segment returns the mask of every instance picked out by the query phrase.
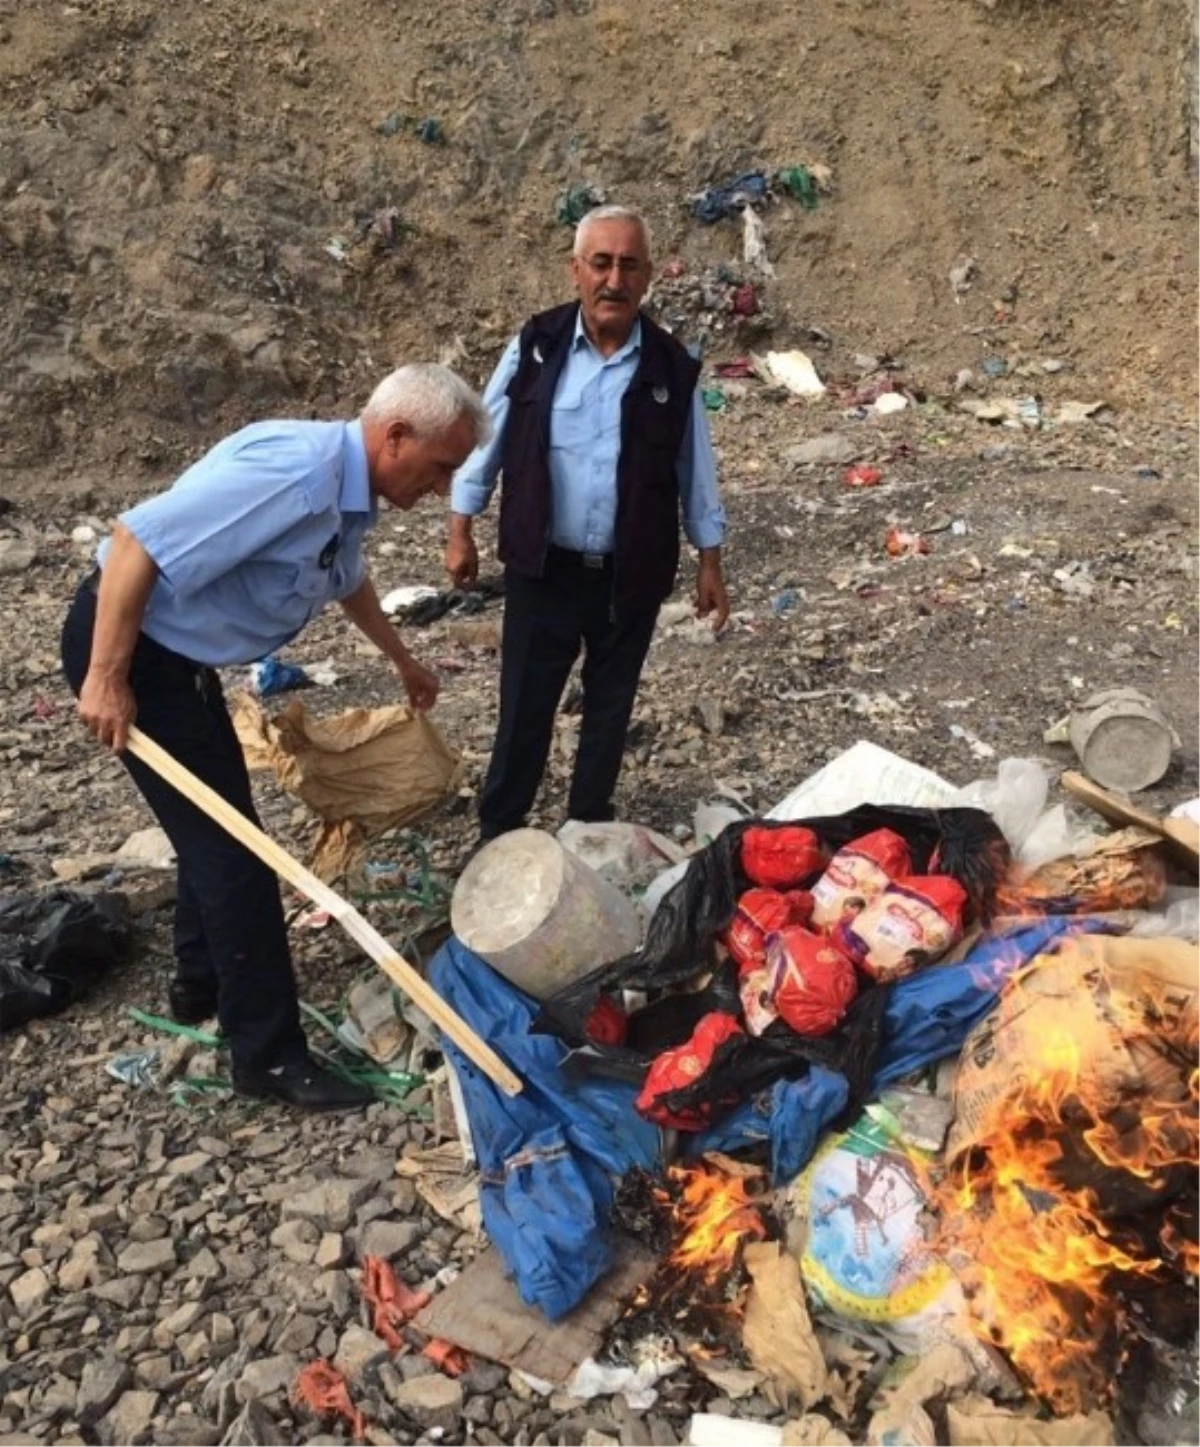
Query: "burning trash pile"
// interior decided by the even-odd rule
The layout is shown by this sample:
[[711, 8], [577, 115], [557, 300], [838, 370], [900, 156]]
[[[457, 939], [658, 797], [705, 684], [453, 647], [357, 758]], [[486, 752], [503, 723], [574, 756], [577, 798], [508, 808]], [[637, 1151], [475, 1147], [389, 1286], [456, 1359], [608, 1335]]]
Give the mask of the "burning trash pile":
[[432, 967], [436, 988], [521, 1074], [526, 1089], [509, 1099], [450, 1047], [479, 1161], [483, 1222], [524, 1300], [554, 1322], [580, 1306], [610, 1269], [622, 1235], [649, 1249], [654, 1265], [610, 1324], [597, 1372], [612, 1385], [622, 1371], [695, 1412], [691, 1441], [739, 1440], [731, 1422], [708, 1422], [702, 1409], [716, 1396], [788, 1416], [772, 1441], [908, 1443], [1175, 1441], [1196, 1404], [1198, 1044], [1195, 930], [1194, 851], [1141, 826], [1055, 852], [1006, 836], [995, 811], [943, 798], [935, 808], [861, 804], [837, 814], [737, 821], [695, 854], [653, 910], [642, 946], [532, 999], [454, 937]]

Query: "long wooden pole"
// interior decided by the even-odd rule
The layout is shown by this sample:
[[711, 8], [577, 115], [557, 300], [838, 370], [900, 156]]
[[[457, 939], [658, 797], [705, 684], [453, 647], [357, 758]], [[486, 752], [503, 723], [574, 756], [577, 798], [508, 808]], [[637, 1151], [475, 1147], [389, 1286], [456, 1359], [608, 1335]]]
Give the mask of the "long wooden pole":
[[385, 940], [355, 908], [137, 727], [130, 727], [127, 746], [130, 753], [158, 773], [282, 877], [322, 909], [328, 912], [370, 957], [498, 1087], [511, 1097], [522, 1091], [522, 1081], [487, 1043], [435, 992], [431, 985]]

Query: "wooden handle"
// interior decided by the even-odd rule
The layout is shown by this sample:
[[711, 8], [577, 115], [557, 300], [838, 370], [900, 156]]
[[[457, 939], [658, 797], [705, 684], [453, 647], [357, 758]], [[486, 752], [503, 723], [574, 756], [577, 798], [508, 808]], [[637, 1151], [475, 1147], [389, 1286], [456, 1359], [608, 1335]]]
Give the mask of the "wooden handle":
[[234, 807], [136, 727], [130, 727], [127, 751], [158, 773], [282, 877], [322, 909], [328, 912], [377, 964], [493, 1082], [510, 1097], [522, 1091], [522, 1081], [496, 1053], [444, 1002], [429, 983], [389, 944], [352, 905], [299, 862]]

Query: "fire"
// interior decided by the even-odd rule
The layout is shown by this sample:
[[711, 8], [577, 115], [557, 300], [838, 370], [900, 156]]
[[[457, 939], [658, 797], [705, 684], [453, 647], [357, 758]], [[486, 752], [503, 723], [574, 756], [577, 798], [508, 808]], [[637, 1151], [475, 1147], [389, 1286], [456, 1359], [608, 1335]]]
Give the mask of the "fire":
[[[1067, 1011], [1038, 1038], [1037, 1076], [993, 1103], [975, 1139], [979, 1144], [961, 1158], [941, 1191], [944, 1248], [967, 1289], [976, 1319], [1056, 1413], [1086, 1411], [1109, 1397], [1131, 1323], [1121, 1283], [1162, 1282], [1197, 1272], [1195, 1224], [1168, 1207], [1158, 1240], [1112, 1224], [1111, 1202], [1124, 1196], [1151, 1202], [1168, 1200], [1184, 1170], [1193, 1178], [1198, 1154], [1197, 1072], [1188, 1063], [1195, 1058], [1195, 1016], [1183, 1022], [1143, 995], [1134, 1006], [1114, 988], [1104, 1000], [1117, 1029], [1106, 1042], [1089, 1033], [1086, 1021]], [[1141, 1094], [1113, 1068], [1118, 1058], [1140, 1066]], [[1095, 1063], [1106, 1048], [1106, 1070]], [[1152, 1079], [1157, 1095], [1143, 1093]]]
[[[741, 1245], [747, 1239], [763, 1239], [767, 1233], [761, 1214], [748, 1195], [744, 1178], [697, 1169], [670, 1168], [669, 1177], [676, 1188], [673, 1207], [683, 1235], [667, 1259], [679, 1271], [695, 1274], [705, 1281], [714, 1282], [724, 1279], [734, 1266]], [[669, 1201], [672, 1196], [664, 1192], [663, 1197]]]

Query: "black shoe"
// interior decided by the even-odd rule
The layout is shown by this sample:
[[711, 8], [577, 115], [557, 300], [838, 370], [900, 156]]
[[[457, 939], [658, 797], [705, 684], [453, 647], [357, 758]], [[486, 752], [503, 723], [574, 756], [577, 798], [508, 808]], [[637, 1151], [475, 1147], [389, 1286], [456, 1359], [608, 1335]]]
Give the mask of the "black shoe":
[[168, 999], [171, 1016], [178, 1023], [190, 1026], [196, 1026], [215, 1017], [217, 1010], [217, 993], [215, 985], [188, 980], [177, 975], [172, 980], [168, 990]]
[[360, 1109], [372, 1103], [376, 1097], [367, 1088], [348, 1082], [326, 1070], [310, 1059], [302, 1059], [264, 1071], [243, 1073], [234, 1068], [233, 1081], [236, 1091], [249, 1096], [274, 1098], [300, 1109], [315, 1111], [336, 1111]]

